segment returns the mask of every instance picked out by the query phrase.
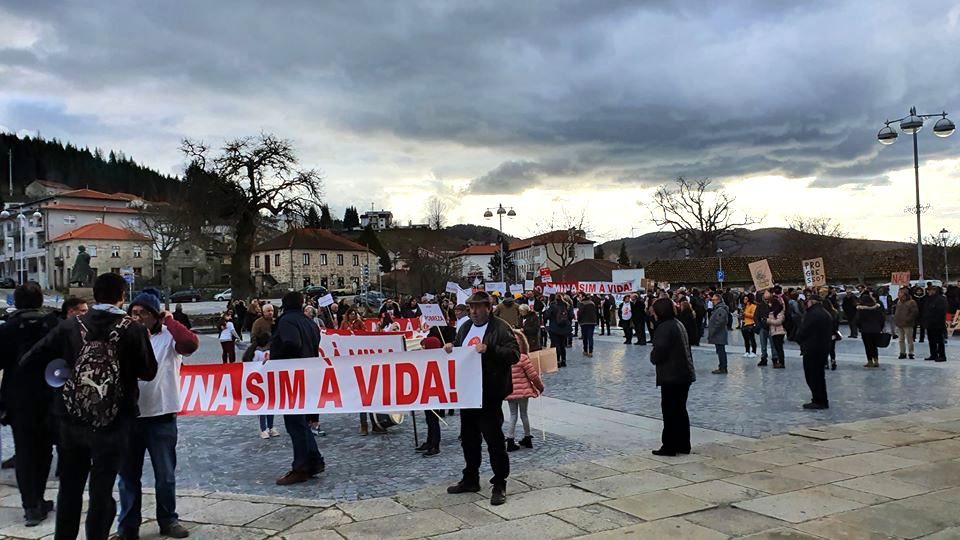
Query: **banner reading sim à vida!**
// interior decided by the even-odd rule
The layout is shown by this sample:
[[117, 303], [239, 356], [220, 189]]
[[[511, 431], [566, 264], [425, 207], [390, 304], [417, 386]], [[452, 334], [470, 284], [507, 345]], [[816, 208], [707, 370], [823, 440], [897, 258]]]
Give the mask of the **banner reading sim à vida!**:
[[450, 355], [439, 349], [329, 358], [313, 358], [237, 363], [182, 366], [180, 386], [181, 415], [239, 415], [378, 412], [408, 411], [441, 408], [480, 408], [482, 403], [480, 354], [471, 348], [456, 348]]
[[569, 292], [591, 294], [607, 294], [620, 295], [633, 292], [635, 288], [634, 282], [615, 283], [611, 282], [591, 282], [582, 281], [578, 282], [548, 282], [535, 285], [535, 288], [544, 294], [566, 293]]

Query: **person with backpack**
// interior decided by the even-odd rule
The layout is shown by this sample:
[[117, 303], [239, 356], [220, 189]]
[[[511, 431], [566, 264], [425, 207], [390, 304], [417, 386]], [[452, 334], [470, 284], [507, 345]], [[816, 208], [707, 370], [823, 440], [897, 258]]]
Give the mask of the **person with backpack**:
[[111, 495], [129, 442], [133, 422], [139, 415], [139, 380], [150, 381], [156, 376], [158, 366], [146, 328], [129, 317], [122, 309], [127, 284], [119, 274], [105, 273], [96, 278], [93, 289], [95, 303], [86, 315], [63, 322], [32, 348], [19, 363], [23, 370], [43, 369], [54, 359], [63, 358], [70, 376], [54, 398], [54, 412], [60, 420], [58, 455], [61, 469], [56, 518], [55, 539], [74, 539], [78, 535], [85, 488], [89, 482], [89, 503], [85, 531], [87, 540], [102, 540], [107, 538], [116, 514], [116, 502]]
[[180, 409], [180, 370], [183, 355], [192, 355], [199, 347], [198, 337], [161, 308], [159, 292], [154, 289], [146, 289], [130, 303], [129, 312], [132, 318], [147, 328], [152, 348], [158, 364], [157, 376], [151, 382], [141, 382], [139, 401], [140, 417], [134, 422], [127, 454], [119, 474], [120, 508], [116, 540], [134, 540], [138, 538], [141, 522], [142, 486], [141, 482], [145, 453], [149, 453], [155, 479], [156, 517], [161, 535], [174, 538], [185, 538], [189, 536], [187, 529], [179, 522], [176, 510], [176, 448], [178, 436], [177, 413]]
[[0, 388], [0, 423], [10, 424], [13, 432], [16, 457], [14, 465], [26, 526], [33, 527], [42, 523], [53, 508], [53, 502], [43, 499], [50, 470], [56, 437], [55, 423], [51, 417], [50, 410], [54, 395], [53, 389], [46, 384], [42, 367], [35, 366], [31, 369], [18, 369], [18, 364], [27, 351], [57, 326], [61, 322], [56, 313], [43, 310], [43, 293], [37, 282], [28, 282], [15, 289], [13, 297], [16, 310], [0, 328], [0, 368], [4, 376]]
[[547, 323], [547, 329], [550, 336], [551, 346], [557, 350], [558, 367], [566, 367], [566, 350], [568, 337], [571, 335], [571, 308], [564, 298], [558, 295], [555, 301], [551, 303], [544, 314], [544, 319]]

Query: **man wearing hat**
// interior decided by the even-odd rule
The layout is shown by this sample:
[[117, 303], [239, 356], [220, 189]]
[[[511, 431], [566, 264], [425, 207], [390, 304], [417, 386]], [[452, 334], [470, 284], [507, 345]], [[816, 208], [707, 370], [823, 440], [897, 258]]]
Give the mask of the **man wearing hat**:
[[182, 356], [194, 353], [199, 347], [198, 337], [170, 314], [161, 310], [159, 293], [153, 289], [146, 289], [131, 301], [129, 312], [131, 317], [147, 328], [158, 367], [156, 376], [152, 381], [139, 383], [140, 394], [138, 403], [140, 414], [131, 431], [129, 445], [119, 473], [120, 509], [116, 539], [138, 539], [142, 516], [142, 473], [145, 453], [149, 453], [155, 476], [156, 517], [160, 532], [164, 537], [183, 538], [189, 536], [188, 530], [179, 523], [176, 508], [175, 484], [176, 450], [178, 435], [176, 416], [180, 409], [179, 396], [179, 378]]
[[816, 410], [829, 408], [824, 367], [826, 365], [833, 337], [833, 318], [826, 310], [822, 304], [823, 298], [817, 293], [808, 294], [805, 301], [807, 309], [796, 335], [796, 341], [800, 344], [806, 381], [812, 393], [811, 402], [804, 404], [803, 408]]
[[502, 402], [512, 391], [512, 366], [520, 360], [519, 346], [510, 325], [501, 319], [492, 316], [492, 302], [489, 294], [481, 291], [468, 298], [469, 320], [460, 326], [453, 344], [447, 343], [444, 348], [449, 353], [456, 347], [471, 347], [481, 354], [482, 370], [482, 408], [461, 410], [461, 428], [462, 446], [466, 465], [461, 481], [447, 489], [447, 493], [454, 494], [480, 491], [479, 470], [482, 461], [481, 442], [486, 442], [493, 471], [491, 505], [503, 505], [506, 501], [506, 480], [509, 474], [509, 461], [502, 427], [503, 421]]

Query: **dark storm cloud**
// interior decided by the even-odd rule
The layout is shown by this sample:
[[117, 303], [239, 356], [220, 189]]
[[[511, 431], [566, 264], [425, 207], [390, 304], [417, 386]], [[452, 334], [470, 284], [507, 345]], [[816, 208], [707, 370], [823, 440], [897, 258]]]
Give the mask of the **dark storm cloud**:
[[[50, 74], [76, 93], [146, 85], [167, 90], [172, 97], [185, 90], [258, 100], [353, 134], [393, 137], [426, 145], [440, 140], [513, 157], [486, 171], [477, 170], [468, 190], [474, 193], [512, 193], [539, 186], [578, 188], [585, 179], [610, 185], [649, 186], [679, 175], [728, 179], [761, 174], [814, 178], [813, 187], [886, 183], [886, 171], [911, 165], [906, 138], [892, 148], [879, 148], [874, 137], [885, 118], [903, 115], [912, 103], [927, 111], [960, 107], [957, 11], [952, 2], [630, 2], [571, 0], [560, 2], [360, 2], [100, 3], [95, 10], [85, 3], [22, 2], [2, 5], [1, 10], [46, 28], [31, 48], [0, 47], [0, 68]], [[925, 130], [922, 153], [926, 159], [957, 156], [960, 137], [935, 141]], [[926, 20], [923, 31], [898, 32], [908, 20]], [[444, 155], [430, 158], [442, 167]]]

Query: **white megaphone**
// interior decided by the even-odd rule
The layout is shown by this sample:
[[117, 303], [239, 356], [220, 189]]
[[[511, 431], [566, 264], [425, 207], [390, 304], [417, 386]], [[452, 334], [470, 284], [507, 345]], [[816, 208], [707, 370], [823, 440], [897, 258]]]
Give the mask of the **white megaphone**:
[[45, 379], [47, 384], [54, 388], [59, 388], [63, 386], [68, 378], [72, 375], [72, 371], [64, 359], [59, 358], [50, 362], [47, 366], [45, 372]]

